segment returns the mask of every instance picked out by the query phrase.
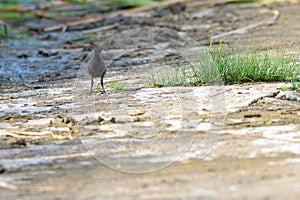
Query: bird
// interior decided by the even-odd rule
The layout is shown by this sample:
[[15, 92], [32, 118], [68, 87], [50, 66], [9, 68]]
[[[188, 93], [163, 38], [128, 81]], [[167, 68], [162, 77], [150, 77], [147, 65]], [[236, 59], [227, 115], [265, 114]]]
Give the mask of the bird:
[[94, 93], [93, 92], [93, 79], [99, 77], [101, 78], [101, 82], [102, 90], [101, 94], [107, 93], [106, 92], [104, 88], [103, 80], [106, 73], [106, 68], [105, 63], [103, 59], [102, 54], [105, 54], [105, 52], [102, 46], [93, 45], [95, 46], [95, 47], [92, 53], [92, 55], [89, 63], [88, 64], [88, 73], [91, 77], [91, 83], [90, 94]]

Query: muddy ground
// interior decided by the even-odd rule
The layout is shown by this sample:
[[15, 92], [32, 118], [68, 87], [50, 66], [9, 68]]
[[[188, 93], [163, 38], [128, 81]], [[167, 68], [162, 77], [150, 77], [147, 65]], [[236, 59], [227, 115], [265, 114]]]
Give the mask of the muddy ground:
[[[300, 145], [300, 93], [290, 89], [291, 83], [247, 83], [243, 84], [194, 87], [178, 87], [152, 88], [147, 85], [149, 77], [149, 69], [165, 66], [174, 67], [179, 62], [183, 58], [167, 50], [178, 45], [183, 56], [189, 49], [185, 46], [189, 41], [178, 39], [173, 34], [162, 34], [151, 43], [139, 43], [141, 51], [130, 51], [130, 37], [124, 37], [124, 43], [106, 43], [109, 64], [105, 83], [107, 94], [96, 92], [92, 95], [88, 95], [90, 80], [81, 74], [80, 70], [86, 66], [82, 63], [85, 57], [91, 50], [91, 41], [79, 41], [71, 40], [81, 37], [86, 27], [77, 26], [55, 40], [46, 44], [38, 44], [16, 41], [10, 41], [1, 45], [0, 78], [1, 86], [0, 139], [0, 199], [268, 199], [296, 199], [300, 194]], [[103, 41], [113, 35], [129, 29], [151, 26], [170, 29], [184, 33], [202, 45], [209, 45], [212, 36], [218, 42], [218, 34], [225, 33], [260, 22], [273, 20], [274, 11], [279, 11], [280, 16], [274, 24], [256, 26], [245, 31], [227, 35], [223, 40], [228, 47], [238, 46], [241, 50], [254, 46], [260, 49], [283, 48], [293, 53], [299, 53], [300, 39], [299, 11], [300, 4], [224, 4], [201, 6], [196, 3], [187, 3], [185, 9], [181, 6], [146, 11], [138, 14], [134, 17], [119, 17], [106, 19], [100, 26], [110, 27], [93, 34], [93, 43]], [[50, 38], [58, 32], [42, 32], [41, 36]], [[116, 82], [125, 88], [117, 89], [112, 85]], [[32, 27], [32, 23], [24, 23], [24, 26]], [[288, 91], [281, 91], [284, 86]]]

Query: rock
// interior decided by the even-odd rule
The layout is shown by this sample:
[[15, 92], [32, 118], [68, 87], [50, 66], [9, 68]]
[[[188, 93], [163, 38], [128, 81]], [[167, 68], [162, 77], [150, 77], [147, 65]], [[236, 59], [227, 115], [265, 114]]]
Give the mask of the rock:
[[103, 120], [101, 123], [102, 125], [111, 124], [115, 124], [116, 122], [116, 121], [115, 117], [111, 117], [111, 118], [107, 120]]
[[27, 146], [26, 141], [25, 139], [16, 139], [15, 141], [10, 143], [10, 145], [20, 147], [21, 146], [26, 147]]
[[22, 54], [18, 54], [17, 57], [18, 58], [27, 58], [29, 56], [25, 53], [20, 53]]
[[116, 121], [114, 117], [112, 117], [109, 121], [112, 123], [116, 123]]
[[67, 124], [71, 123], [75, 123], [75, 121], [72, 117], [68, 116], [66, 116], [63, 118], [63, 122]]
[[287, 100], [300, 102], [300, 93], [296, 91], [281, 91], [278, 96], [279, 99], [283, 100]]
[[179, 3], [181, 2], [169, 5], [169, 11], [173, 14], [178, 14], [185, 11], [186, 7], [187, 6], [183, 3]]
[[100, 116], [98, 116], [97, 119], [98, 122], [100, 123], [105, 120]]
[[100, 116], [96, 117], [98, 118], [89, 118], [85, 119], [85, 120], [84, 124], [87, 125], [97, 124], [95, 125], [99, 124], [98, 125], [105, 120]]
[[50, 121], [50, 126], [59, 127], [64, 127], [68, 126], [68, 127], [73, 125], [75, 124], [75, 120], [72, 117], [68, 116], [62, 116], [58, 115], [56, 119]]

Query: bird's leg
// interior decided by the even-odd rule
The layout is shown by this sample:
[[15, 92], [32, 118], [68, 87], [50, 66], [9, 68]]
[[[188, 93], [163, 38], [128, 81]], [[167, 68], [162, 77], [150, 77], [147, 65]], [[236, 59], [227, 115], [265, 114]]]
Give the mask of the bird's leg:
[[106, 92], [104, 88], [104, 85], [103, 80], [106, 73], [106, 69], [104, 69], [104, 71], [102, 75], [101, 76], [101, 82], [102, 90], [101, 94], [105, 94]]
[[102, 74], [101, 76], [101, 80], [102, 92], [100, 93], [105, 94], [106, 93], [104, 87], [103, 81], [104, 77], [105, 74]]
[[93, 92], [93, 77], [91, 77], [91, 83], [90, 94], [89, 92], [90, 96]]

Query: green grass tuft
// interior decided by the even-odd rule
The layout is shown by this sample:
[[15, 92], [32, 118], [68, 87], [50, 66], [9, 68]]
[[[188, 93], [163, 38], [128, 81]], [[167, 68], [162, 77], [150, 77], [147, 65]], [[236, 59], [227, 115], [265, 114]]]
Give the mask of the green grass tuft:
[[297, 64], [298, 56], [292, 55], [286, 55], [286, 51], [268, 51], [260, 52], [254, 48], [252, 50], [243, 52], [238, 52], [238, 50], [232, 49], [231, 52], [227, 52], [222, 43], [218, 47], [212, 48], [212, 55], [220, 74], [222, 77], [225, 84], [238, 83], [260, 81], [264, 82], [285, 81], [294, 81], [299, 74], [299, 67]]
[[[299, 55], [289, 55], [284, 51], [265, 51], [261, 52], [254, 48], [249, 51], [241, 52], [235, 49], [228, 52], [222, 43], [218, 46], [211, 46], [208, 52], [204, 52], [199, 57], [200, 59], [189, 67], [178, 66], [170, 70], [166, 73], [158, 72], [151, 72], [151, 76], [150, 85], [155, 87], [170, 86], [199, 86], [205, 84], [222, 84], [220, 83], [228, 84], [250, 82], [291, 82], [294, 89], [300, 86], [299, 80], [300, 70], [298, 62], [299, 60]], [[212, 68], [212, 62], [216, 66]], [[211, 54], [211, 57], [206, 55]]]
[[7, 26], [4, 22], [0, 20], [0, 25], [4, 26], [3, 27], [3, 35], [6, 41], [8, 38], [8, 30]]
[[110, 86], [110, 88], [112, 91], [123, 90], [124, 88], [124, 84], [117, 82], [112, 82]]

